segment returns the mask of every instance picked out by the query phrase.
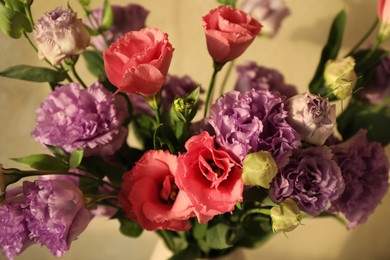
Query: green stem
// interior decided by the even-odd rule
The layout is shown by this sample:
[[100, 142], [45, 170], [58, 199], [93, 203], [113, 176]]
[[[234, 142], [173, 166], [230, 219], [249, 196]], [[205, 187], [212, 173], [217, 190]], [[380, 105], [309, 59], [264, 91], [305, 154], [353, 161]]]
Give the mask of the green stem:
[[73, 74], [79, 83], [85, 88], [87, 88], [86, 84], [83, 81], [78, 74], [75, 68], [75, 64], [73, 63], [71, 66], [71, 70]]
[[169, 231], [165, 230], [158, 230], [157, 233], [164, 241], [165, 242], [167, 247], [172, 251], [176, 250], [175, 249], [175, 245], [171, 235], [170, 236]]
[[70, 82], [74, 82], [74, 81], [66, 71], [62, 64], [60, 64], [61, 69], [65, 72], [66, 79]]
[[24, 8], [26, 13], [26, 15], [30, 22], [33, 28], [34, 26], [34, 21], [33, 19], [31, 10], [30, 5], [26, 4], [28, 5], [23, 6], [26, 8]]
[[214, 88], [215, 82], [216, 77], [218, 73], [222, 68], [224, 64], [225, 63], [221, 64], [214, 61], [214, 67], [213, 74], [212, 74], [208, 89], [205, 104], [205, 108], [203, 117], [206, 118], [209, 108], [211, 100], [210, 98]]
[[267, 208], [255, 208], [247, 211], [241, 216], [240, 221], [242, 222], [248, 215], [253, 214], [261, 214], [270, 216], [271, 209]]
[[154, 109], [156, 121], [157, 125], [160, 125], [161, 121], [160, 110], [160, 105], [157, 99], [157, 94], [153, 96], [153, 100], [154, 104], [152, 107], [153, 111]]
[[220, 95], [223, 95], [225, 90], [226, 85], [232, 70], [234, 66], [235, 61], [234, 60], [230, 62], [224, 77], [222, 82], [220, 91]]
[[367, 39], [375, 29], [377, 26], [379, 22], [378, 18], [376, 18], [374, 22], [367, 32], [366, 33], [356, 44], [346, 56], [349, 56], [353, 54]]

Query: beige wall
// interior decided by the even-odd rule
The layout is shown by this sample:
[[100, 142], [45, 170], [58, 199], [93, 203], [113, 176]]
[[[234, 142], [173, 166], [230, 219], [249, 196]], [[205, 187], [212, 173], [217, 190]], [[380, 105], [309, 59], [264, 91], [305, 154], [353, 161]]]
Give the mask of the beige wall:
[[[320, 51], [327, 36], [330, 23], [337, 12], [344, 7], [349, 14], [343, 52], [347, 51], [371, 25], [376, 15], [376, 0], [285, 0], [293, 12], [285, 21], [279, 34], [273, 39], [257, 39], [249, 49], [238, 61], [255, 60], [258, 64], [277, 68], [285, 75], [286, 81], [297, 86], [301, 92], [305, 90], [312, 76], [319, 58]], [[354, 230], [349, 231], [333, 219], [304, 220], [303, 225], [285, 236], [281, 233], [260, 249], [244, 251], [246, 259], [337, 259], [343, 260], [354, 259], [390, 259], [390, 229], [388, 224], [390, 219], [390, 194], [366, 223]], [[138, 0], [133, 2], [141, 3], [150, 13], [147, 23], [149, 27], [158, 27], [168, 33], [171, 42], [176, 49], [170, 70], [171, 74], [182, 75], [187, 74], [206, 87], [211, 73], [211, 60], [206, 51], [204, 37], [200, 21], [201, 17], [217, 4], [212, 0]], [[6, 167], [19, 166], [7, 159], [44, 151], [28, 136], [34, 127], [35, 119], [34, 111], [49, 91], [48, 85], [0, 78], [0, 160]], [[149, 259], [157, 239], [153, 233], [146, 233], [139, 239], [130, 239], [119, 234], [116, 222], [103, 219], [95, 219], [63, 259]], [[37, 56], [24, 39], [14, 40], [6, 38], [0, 34], [0, 70], [12, 65], [21, 64], [45, 65], [37, 60]], [[34, 7], [35, 18], [57, 6], [66, 6], [66, 0], [35, 0]], [[54, 259], [46, 250], [36, 246], [29, 249], [17, 259]], [[117, 5], [129, 2], [124, 0], [110, 0]], [[76, 0], [70, 1], [73, 8], [78, 5]], [[103, 1], [94, 0], [95, 7]], [[91, 83], [93, 78], [87, 76], [87, 82]], [[233, 82], [234, 76], [229, 81]]]

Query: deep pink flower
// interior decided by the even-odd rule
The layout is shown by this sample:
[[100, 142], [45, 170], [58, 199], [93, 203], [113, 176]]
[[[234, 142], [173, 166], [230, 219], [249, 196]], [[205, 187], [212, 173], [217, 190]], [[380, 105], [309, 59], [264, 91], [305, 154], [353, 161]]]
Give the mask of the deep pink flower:
[[208, 14], [203, 17], [203, 26], [205, 31], [208, 50], [214, 61], [222, 63], [233, 60], [238, 57], [247, 49], [261, 29], [261, 25], [249, 15], [238, 9], [226, 6], [221, 6], [212, 10]]
[[175, 178], [177, 166], [177, 157], [167, 152], [160, 150], [148, 150], [130, 171], [124, 174], [119, 199], [126, 216], [140, 224], [144, 229], [152, 231], [161, 229], [179, 231], [187, 230], [192, 227], [188, 219], [194, 216], [193, 210], [189, 201], [185, 196], [178, 188], [175, 182]]
[[185, 145], [187, 153], [179, 156], [179, 162], [176, 177], [176, 182], [179, 188], [189, 199], [193, 205], [197, 216], [200, 223], [204, 223], [210, 220], [216, 215], [232, 211], [236, 203], [242, 200], [243, 184], [241, 177], [242, 171], [242, 167], [232, 159], [227, 152], [217, 149], [214, 144], [214, 136], [210, 136], [207, 132], [203, 132], [198, 135], [194, 136], [187, 141]]
[[150, 28], [146, 28], [139, 31], [132, 31], [127, 33], [110, 46], [104, 54], [104, 63], [107, 76], [110, 82], [118, 88], [118, 91], [128, 93], [134, 93], [149, 97], [160, 91], [166, 77], [173, 53], [174, 49], [168, 39], [168, 35], [158, 29]]

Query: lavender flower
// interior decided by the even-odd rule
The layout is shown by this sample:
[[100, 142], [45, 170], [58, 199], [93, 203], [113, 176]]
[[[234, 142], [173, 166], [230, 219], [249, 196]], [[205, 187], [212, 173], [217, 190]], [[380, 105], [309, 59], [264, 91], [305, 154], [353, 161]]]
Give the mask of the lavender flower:
[[295, 150], [288, 165], [275, 177], [274, 182], [271, 188], [270, 193], [271, 198], [276, 202], [280, 202], [288, 198], [293, 198], [298, 205], [300, 209], [312, 215], [317, 215], [326, 210], [330, 207], [330, 203], [338, 198], [344, 190], [344, 184], [340, 169], [336, 162], [333, 159], [333, 155], [331, 149], [326, 146], [321, 146], [317, 147], [313, 147], [302, 150]]
[[245, 0], [241, 5], [240, 9], [249, 14], [263, 25], [261, 32], [261, 34], [265, 34], [266, 36], [273, 37], [278, 31], [282, 21], [285, 18], [290, 14], [290, 10], [285, 4], [283, 0]]
[[35, 183], [26, 181], [23, 183], [23, 187], [26, 199], [22, 206], [27, 222], [27, 226], [30, 231], [30, 238], [35, 241], [46, 246], [54, 256], [61, 256], [69, 249], [71, 242], [77, 238], [82, 233], [89, 223], [92, 218], [91, 214], [84, 204], [83, 195], [76, 185], [72, 181], [56, 180], [36, 180]]
[[380, 144], [376, 142], [368, 142], [366, 136], [366, 130], [360, 130], [357, 134], [345, 142], [332, 146], [330, 146], [341, 169], [345, 184], [345, 190], [339, 198], [332, 203], [332, 210], [343, 213], [349, 222], [348, 227], [352, 228], [366, 221], [369, 215], [373, 213], [375, 209], [379, 204], [388, 190], [388, 181], [389, 163], [384, 151]]
[[37, 45], [39, 58], [42, 59], [47, 58], [54, 66], [60, 63], [62, 59], [68, 56], [80, 54], [89, 45], [90, 39], [89, 33], [85, 28], [81, 20], [82, 19], [77, 19], [77, 14], [70, 10], [65, 10], [58, 8], [50, 12], [45, 13], [38, 21], [33, 32], [35, 40]]
[[[141, 6], [137, 4], [129, 4], [124, 6], [111, 5], [112, 8], [114, 19], [112, 26], [108, 30], [103, 32], [104, 38], [100, 35], [91, 37], [91, 42], [99, 51], [104, 52], [107, 48], [107, 44], [110, 45], [127, 32], [132, 31], [136, 31], [145, 28], [145, 21], [149, 12]], [[102, 7], [93, 10], [88, 18], [84, 20], [85, 24], [92, 28], [97, 29], [101, 26], [103, 15], [103, 11]]]
[[217, 143], [235, 159], [240, 162], [244, 159], [245, 155], [249, 153], [265, 150], [272, 154], [279, 168], [286, 165], [292, 149], [297, 148], [300, 144], [299, 134], [286, 122], [287, 113], [284, 109], [283, 99], [277, 93], [263, 90], [252, 90], [250, 91], [241, 93], [237, 91], [232, 91], [219, 98], [211, 108], [211, 113], [208, 122], [214, 130]]
[[364, 86], [358, 93], [364, 98], [368, 100], [371, 104], [379, 104], [386, 98], [390, 97], [390, 56], [386, 56], [377, 67], [373, 76]]
[[294, 128], [299, 133], [302, 140], [315, 145], [323, 145], [329, 136], [333, 133], [333, 129], [336, 123], [336, 109], [335, 105], [329, 105], [328, 99], [309, 93], [297, 95], [287, 100], [286, 104], [289, 114], [287, 120]]
[[40, 144], [57, 146], [70, 153], [75, 150], [83, 148], [85, 156], [96, 155], [104, 156], [114, 154], [122, 145], [127, 135], [127, 129], [121, 125], [128, 116], [126, 101], [120, 95], [114, 96], [101, 85], [97, 83], [86, 89], [81, 90], [78, 84], [74, 83], [69, 84], [59, 87], [46, 98], [36, 112], [37, 116], [37, 125], [32, 135]]
[[17, 255], [23, 252], [26, 248], [32, 244], [32, 242], [29, 238], [29, 232], [27, 228], [27, 224], [20, 204], [24, 201], [24, 198], [21, 187], [17, 187], [7, 191], [7, 198], [4, 205], [0, 209], [0, 250], [8, 260], [12, 260]]
[[[183, 76], [181, 77], [169, 75], [166, 80], [162, 88], [161, 97], [162, 105], [161, 103], [162, 111], [167, 112], [170, 108], [173, 102], [176, 97], [183, 97], [187, 94], [189, 94], [200, 85], [196, 83], [188, 76]], [[154, 113], [145, 100], [145, 98], [135, 94], [129, 94], [130, 99], [133, 107], [133, 111], [135, 114], [139, 114], [143, 113], [152, 116], [154, 115]], [[201, 93], [205, 92], [201, 87]], [[202, 102], [199, 103], [202, 104]]]
[[279, 91], [283, 96], [290, 97], [296, 95], [297, 93], [295, 86], [284, 83], [284, 78], [282, 74], [276, 70], [257, 65], [255, 62], [247, 62], [244, 64], [236, 67], [236, 69], [238, 76], [235, 87], [235, 90], [242, 92], [248, 91], [252, 89], [258, 90], [262, 90]]

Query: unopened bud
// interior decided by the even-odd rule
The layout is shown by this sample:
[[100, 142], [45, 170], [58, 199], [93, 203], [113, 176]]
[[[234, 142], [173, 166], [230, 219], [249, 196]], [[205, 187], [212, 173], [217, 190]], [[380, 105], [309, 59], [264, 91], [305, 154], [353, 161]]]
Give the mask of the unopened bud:
[[301, 221], [301, 217], [300, 210], [292, 198], [288, 198], [271, 209], [272, 228], [274, 232], [282, 231], [285, 232], [291, 231], [299, 225]]
[[266, 151], [261, 151], [259, 152], [251, 153], [246, 155], [243, 161], [243, 168], [242, 179], [245, 185], [255, 185], [260, 186], [266, 188], [270, 188], [270, 183], [277, 173], [278, 169], [275, 161], [270, 153]]

